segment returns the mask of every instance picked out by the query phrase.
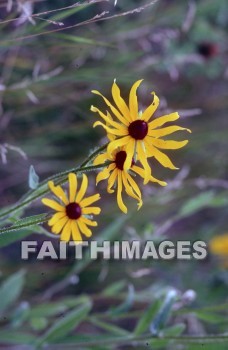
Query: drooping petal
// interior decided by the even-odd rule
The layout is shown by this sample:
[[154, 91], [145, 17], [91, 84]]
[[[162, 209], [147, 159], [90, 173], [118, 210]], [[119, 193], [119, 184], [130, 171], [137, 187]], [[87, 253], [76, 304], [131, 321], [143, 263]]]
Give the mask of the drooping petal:
[[83, 221], [82, 222], [80, 218], [77, 222], [78, 225], [81, 232], [87, 237], [91, 237], [92, 233], [92, 232], [86, 225]]
[[115, 115], [123, 124], [128, 125], [129, 125], [129, 121], [123, 116], [121, 114], [110, 102], [109, 100], [98, 91], [97, 90], [93, 90], [92, 93], [96, 94], [102, 97], [105, 102], [107, 105]]
[[133, 139], [131, 139], [125, 147], [126, 155], [127, 155], [124, 163], [124, 169], [126, 172], [129, 168], [130, 169], [132, 162], [132, 160], [134, 156], [135, 146], [135, 142], [137, 142]]
[[69, 199], [71, 203], [75, 201], [76, 194], [77, 188], [77, 178], [76, 174], [72, 173], [71, 172], [68, 176], [69, 184]]
[[80, 203], [85, 194], [86, 191], [88, 187], [88, 179], [86, 175], [84, 173], [83, 176], [81, 186], [79, 191], [76, 195], [76, 203]]
[[126, 175], [128, 182], [129, 180], [130, 185], [138, 197], [140, 200], [141, 198], [141, 192], [138, 186], [134, 180], [131, 176], [131, 175], [127, 173]]
[[181, 127], [176, 125], [172, 126], [171, 126], [159, 129], [149, 129], [148, 134], [148, 136], [151, 136], [157, 138], [172, 134], [173, 133], [177, 131], [184, 130], [189, 131], [187, 132], [191, 133], [191, 130], [186, 128]]
[[80, 219], [82, 221], [87, 225], [95, 227], [98, 225], [96, 221], [93, 221], [87, 218], [82, 216]]
[[147, 139], [146, 142], [147, 153], [149, 157], [153, 157], [161, 164], [165, 167], [172, 169], [178, 169], [178, 168], [174, 166], [174, 165], [167, 155], [166, 155], [151, 144], [147, 142]]
[[137, 120], [138, 118], [138, 102], [137, 95], [136, 93], [139, 86], [143, 80], [143, 79], [136, 81], [133, 85], [130, 91], [129, 99], [129, 103], [130, 113], [131, 121]]
[[122, 198], [122, 180], [121, 171], [118, 172], [118, 177], [117, 194], [117, 202], [120, 209], [126, 214], [127, 212], [127, 208], [124, 204]]
[[61, 219], [66, 216], [66, 213], [64, 212], [57, 212], [57, 214], [56, 212], [48, 222], [48, 225], [51, 226], [52, 226]]
[[61, 234], [61, 239], [62, 241], [66, 241], [66, 242], [70, 241], [71, 235], [71, 228], [72, 220], [68, 220], [68, 221], [64, 227]]
[[75, 244], [80, 244], [82, 241], [82, 237], [77, 224], [77, 221], [73, 220], [72, 221], [71, 225], [72, 235], [73, 239]]
[[100, 198], [100, 194], [97, 194], [87, 197], [80, 201], [80, 205], [82, 208], [87, 207], [91, 204], [99, 200]]
[[159, 139], [151, 139], [151, 143], [155, 146], [162, 149], [178, 149], [183, 147], [189, 142], [188, 140], [180, 141], [165, 140]]
[[60, 232], [68, 221], [69, 220], [67, 216], [64, 217], [56, 222], [52, 227], [51, 229], [53, 233], [57, 234], [61, 233]]
[[143, 113], [141, 119], [145, 121], [148, 121], [152, 116], [157, 109], [159, 105], [159, 99], [157, 95], [156, 96], [155, 92], [150, 93], [153, 95], [153, 101], [146, 109]]
[[50, 189], [56, 196], [57, 197], [66, 205], [69, 203], [68, 199], [64, 191], [61, 186], [55, 186], [53, 181], [49, 181], [48, 184], [48, 185]]
[[123, 117], [125, 117], [128, 122], [132, 121], [131, 120], [130, 112], [129, 109], [124, 100], [121, 96], [120, 94], [120, 90], [114, 79], [114, 82], [112, 86], [112, 93], [113, 99], [116, 105], [120, 111]]
[[110, 142], [107, 148], [107, 151], [109, 155], [112, 155], [113, 151], [117, 149], [119, 147], [121, 147], [127, 144], [131, 139], [131, 137], [130, 136], [127, 136], [120, 138], [116, 140]]
[[97, 184], [101, 181], [107, 179], [110, 175], [110, 171], [111, 171], [116, 167], [115, 163], [110, 164], [108, 167], [107, 167], [103, 169], [103, 170], [99, 172], [96, 178], [96, 184]]
[[92, 215], [92, 214], [96, 215], [100, 214], [101, 210], [99, 207], [84, 207], [86, 208], [82, 208], [82, 214], [88, 215]]
[[[145, 177], [145, 173], [144, 169], [141, 168], [135, 165], [133, 165], [132, 168], [132, 170], [142, 177], [143, 178]], [[159, 180], [155, 178], [151, 175], [150, 180], [150, 181], [155, 182], [161, 185], [162, 186], [166, 186], [167, 184], [166, 182], [162, 181]]]
[[116, 169], [114, 169], [108, 180], [107, 192], [109, 193], [113, 193], [115, 191], [112, 188], [115, 183], [118, 173], [117, 167]]
[[42, 201], [43, 204], [57, 211], [61, 212], [65, 212], [65, 207], [61, 205], [57, 202], [54, 200], [49, 199], [47, 198], [43, 198]]
[[[138, 207], [140, 208], [142, 205], [141, 194], [139, 189], [137, 185], [134, 180], [130, 177], [130, 175], [124, 172], [122, 172], [122, 175], [123, 183], [126, 193], [133, 198], [135, 198], [138, 202]], [[131, 178], [132, 181], [129, 185], [129, 178]], [[137, 192], [138, 194], [134, 193]], [[138, 195], [139, 193], [140, 195], [140, 196]]]
[[152, 129], [159, 127], [165, 124], [165, 123], [174, 121], [178, 119], [179, 119], [179, 114], [176, 112], [175, 112], [168, 115], [162, 116], [155, 119], [148, 124], [149, 128], [149, 130]]
[[137, 147], [138, 159], [141, 163], [145, 171], [144, 184], [147, 184], [149, 181], [151, 174], [151, 169], [149, 165], [147, 160], [147, 156], [144, 142], [137, 142]]

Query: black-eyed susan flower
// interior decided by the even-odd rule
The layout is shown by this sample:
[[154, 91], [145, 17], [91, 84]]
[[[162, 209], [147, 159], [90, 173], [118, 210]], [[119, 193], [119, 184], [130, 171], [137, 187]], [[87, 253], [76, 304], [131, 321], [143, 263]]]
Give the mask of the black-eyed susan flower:
[[209, 247], [211, 252], [216, 255], [223, 256], [228, 258], [228, 233], [225, 234], [216, 236], [211, 239], [209, 243]]
[[[178, 149], [184, 147], [188, 142], [188, 140], [180, 141], [164, 140], [160, 138], [180, 130], [186, 130], [190, 133], [190, 130], [176, 125], [163, 127], [164, 123], [176, 121], [179, 117], [177, 112], [172, 113], [155, 119], [150, 121], [159, 104], [159, 99], [156, 94], [152, 91], [153, 99], [152, 103], [142, 112], [139, 112], [137, 95], [136, 92], [142, 80], [138, 80], [133, 85], [130, 91], [128, 106], [121, 96], [119, 87], [114, 80], [112, 87], [112, 95], [115, 106], [104, 96], [98, 90], [93, 90], [92, 92], [102, 97], [106, 104], [109, 108], [114, 118], [112, 118], [108, 112], [106, 116], [98, 107], [91, 106], [91, 111], [99, 113], [100, 117], [104, 120], [105, 124], [99, 121], [94, 123], [94, 127], [100, 125], [106, 130], [109, 136], [110, 142], [107, 148], [108, 153], [111, 157], [112, 152], [119, 147], [125, 147], [127, 157], [124, 166], [125, 170], [130, 169], [133, 158], [140, 161], [145, 171], [144, 183], [150, 182], [151, 170], [147, 157], [153, 157], [165, 167], [172, 169], [177, 169], [173, 164], [167, 155], [163, 153], [160, 149]], [[114, 139], [110, 139], [110, 135], [113, 135]]]
[[[125, 213], [127, 213], [127, 206], [123, 203], [122, 194], [123, 188], [127, 194], [138, 201], [138, 209], [143, 205], [142, 199], [141, 192], [136, 182], [132, 177], [131, 172], [136, 174], [143, 178], [145, 177], [145, 170], [142, 168], [136, 165], [133, 158], [131, 160], [131, 164], [130, 169], [126, 170], [124, 168], [124, 164], [127, 158], [127, 154], [124, 148], [122, 147], [113, 152], [111, 155], [107, 152], [102, 153], [97, 156], [94, 160], [94, 165], [98, 165], [106, 163], [108, 161], [111, 163], [103, 169], [103, 170], [99, 172], [96, 179], [96, 183], [98, 183], [102, 180], [108, 179], [108, 183], [107, 188], [108, 193], [114, 193], [113, 186], [116, 185], [117, 198], [117, 202], [120, 209]], [[157, 179], [150, 175], [149, 181], [156, 182], [162, 186], [166, 186], [166, 183]]]
[[58, 201], [47, 198], [42, 199], [43, 204], [55, 210], [56, 212], [48, 222], [48, 224], [51, 228], [52, 232], [56, 234], [61, 234], [61, 240], [66, 241], [70, 241], [71, 239], [77, 243], [82, 242], [82, 234], [89, 238], [92, 234], [92, 233], [88, 226], [97, 226], [97, 222], [90, 219], [88, 216], [94, 214], [96, 215], [100, 213], [101, 209], [90, 205], [100, 199], [100, 195], [96, 194], [88, 197], [84, 197], [88, 186], [88, 178], [84, 173], [83, 176], [81, 186], [78, 191], [77, 177], [74, 173], [70, 173], [68, 177], [69, 181], [69, 194], [67, 195], [60, 185], [55, 186], [53, 182], [49, 180], [48, 184], [50, 189], [57, 198]]

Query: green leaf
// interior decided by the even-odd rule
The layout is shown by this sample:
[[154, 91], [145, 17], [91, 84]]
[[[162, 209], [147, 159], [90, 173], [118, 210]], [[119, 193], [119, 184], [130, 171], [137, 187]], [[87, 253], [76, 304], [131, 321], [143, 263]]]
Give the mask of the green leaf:
[[22, 301], [13, 313], [12, 316], [12, 320], [11, 324], [13, 328], [19, 328], [28, 318], [30, 311], [30, 307], [29, 303], [24, 301], [23, 303]]
[[[20, 230], [16, 232], [11, 232], [8, 234], [4, 234], [0, 235], [0, 248], [7, 246], [17, 241], [19, 241], [31, 234], [31, 229], [23, 229], [25, 230]], [[35, 227], [34, 230], [35, 231], [36, 231]]]
[[117, 282], [116, 282], [107, 287], [103, 292], [103, 295], [108, 296], [114, 296], [118, 293], [123, 290], [126, 285], [126, 281], [122, 280]]
[[2, 313], [17, 300], [22, 291], [25, 281], [25, 272], [26, 271], [22, 270], [11, 276], [3, 282], [0, 288], [0, 313]]
[[169, 337], [170, 336], [178, 336], [182, 334], [186, 328], [186, 324], [182, 323], [178, 323], [180, 324], [177, 324], [173, 326], [165, 328], [162, 332], [161, 336]]
[[39, 183], [39, 176], [37, 175], [33, 165], [31, 165], [29, 169], [29, 178], [28, 180], [29, 184], [29, 188], [32, 189], [36, 189], [38, 187]]
[[110, 47], [115, 48], [115, 46], [110, 44], [109, 42], [103, 42], [92, 39], [81, 37], [73, 35], [65, 34], [55, 34], [55, 37], [62, 39], [77, 43], [91, 45], [95, 46], [99, 46]]
[[96, 318], [90, 318], [90, 320], [93, 324], [102, 329], [109, 332], [111, 334], [109, 335], [123, 336], [131, 334], [126, 330], [114, 325], [107, 322], [101, 321]]
[[213, 198], [214, 194], [212, 191], [208, 191], [200, 194], [195, 197], [192, 198], [185, 203], [181, 209], [181, 215], [190, 215], [204, 207], [208, 205], [208, 204], [211, 200]]
[[31, 326], [33, 330], [37, 331], [41, 331], [45, 329], [47, 327], [48, 321], [45, 317], [38, 317], [36, 318], [32, 318], [30, 321]]
[[145, 311], [139, 320], [135, 328], [134, 333], [136, 335], [140, 335], [146, 331], [148, 331], [151, 323], [158, 311], [161, 305], [161, 301], [160, 300], [156, 300], [156, 301], [152, 303], [148, 309], [148, 310]]
[[159, 333], [160, 329], [162, 329], [167, 321], [170, 315], [172, 307], [176, 299], [177, 294], [176, 294], [175, 290], [170, 290], [167, 294], [165, 299], [159, 310], [150, 326], [150, 330], [153, 335], [157, 335]]
[[49, 330], [42, 336], [37, 340], [36, 345], [38, 347], [45, 343], [49, 343], [65, 337], [71, 331], [77, 327], [87, 316], [90, 311], [92, 306], [92, 302], [88, 302], [70, 312], [63, 317], [59, 318]]
[[197, 318], [211, 324], [215, 324], [219, 323], [228, 322], [227, 318], [228, 317], [224, 315], [224, 316], [217, 314], [213, 312], [198, 311], [194, 314], [196, 314]]
[[128, 287], [128, 291], [126, 299], [121, 304], [116, 307], [112, 309], [111, 309], [109, 313], [112, 315], [115, 315], [123, 313], [128, 311], [132, 306], [134, 301], [135, 293], [133, 285], [129, 285]]
[[36, 338], [30, 334], [25, 333], [20, 331], [4, 330], [5, 331], [0, 331], [0, 343], [3, 344], [21, 344], [26, 345], [24, 344], [29, 344], [34, 341], [35, 341]]

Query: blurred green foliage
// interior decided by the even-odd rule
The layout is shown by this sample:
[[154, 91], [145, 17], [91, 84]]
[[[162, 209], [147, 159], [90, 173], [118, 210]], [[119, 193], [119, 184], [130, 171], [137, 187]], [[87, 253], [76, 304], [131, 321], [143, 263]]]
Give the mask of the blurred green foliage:
[[[105, 184], [98, 187], [102, 193], [102, 216], [93, 237], [99, 241], [137, 239], [158, 241], [168, 238], [175, 240], [210, 240], [214, 235], [227, 232], [228, 157], [227, 152], [227, 36], [228, 18], [225, 0], [172, 1], [162, 0], [150, 5], [149, 1], [118, 0], [116, 8], [113, 1], [82, 1], [80, 6], [69, 8], [75, 2], [36, 0], [30, 13], [39, 15], [24, 19], [26, 12], [18, 13], [16, 4], [6, 10], [7, 0], [0, 3], [0, 193], [1, 213], [15, 204], [29, 189], [29, 170], [32, 164], [41, 181], [54, 174], [77, 166], [94, 148], [105, 142], [101, 130], [91, 128], [95, 117], [90, 111], [90, 104], [100, 104], [90, 91], [95, 88], [109, 96], [112, 82], [116, 78], [126, 98], [133, 81], [144, 77], [144, 83], [139, 92], [139, 100], [142, 108], [148, 104], [151, 91], [155, 90], [162, 100], [157, 115], [174, 110], [180, 112], [182, 125], [192, 130], [189, 145], [170, 157], [181, 170], [173, 172], [152, 163], [154, 175], [169, 182], [168, 187], [148, 186], [144, 188], [144, 207], [137, 213], [135, 204], [128, 200], [129, 214], [124, 217], [118, 210], [114, 196], [105, 194]], [[228, 276], [218, 260], [210, 254], [205, 261], [161, 261], [91, 262], [87, 253], [83, 261], [20, 261], [20, 240], [30, 235], [40, 243], [48, 237], [46, 226], [37, 226], [43, 220], [41, 203], [38, 199], [28, 208], [1, 222], [2, 229], [10, 223], [18, 230], [0, 235], [1, 282], [0, 291], [0, 344], [3, 349], [20, 348], [27, 343], [29, 349], [125, 349], [215, 349], [227, 349], [228, 302], [227, 298]], [[164, 308], [165, 301], [171, 290], [177, 290], [177, 298]], [[195, 291], [197, 299], [186, 301], [184, 296], [188, 288]], [[150, 328], [156, 322], [156, 334], [151, 336]], [[34, 214], [32, 223], [21, 218]], [[94, 176], [91, 176], [91, 192], [95, 187]], [[20, 15], [24, 23], [17, 22]]]

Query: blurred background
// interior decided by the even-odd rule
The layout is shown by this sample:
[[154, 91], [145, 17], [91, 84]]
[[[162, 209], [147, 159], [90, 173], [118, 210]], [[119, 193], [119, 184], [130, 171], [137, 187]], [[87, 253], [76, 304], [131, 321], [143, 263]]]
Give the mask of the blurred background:
[[[181, 336], [205, 336], [204, 349], [227, 348], [226, 339], [215, 335], [227, 332], [228, 308], [228, 229], [227, 225], [228, 207], [227, 81], [228, 77], [227, 62], [228, 51], [227, 42], [228, 12], [226, 0], [170, 1], [118, 0], [116, 6], [112, 0], [84, 1], [17, 0], [0, 0], [0, 207], [2, 212], [9, 206], [15, 204], [28, 190], [29, 169], [32, 164], [41, 181], [54, 174], [77, 166], [96, 147], [106, 142], [105, 134], [101, 128], [92, 128], [96, 117], [90, 110], [91, 103], [103, 109], [102, 100], [90, 92], [95, 88], [110, 98], [112, 79], [116, 78], [123, 96], [127, 98], [131, 85], [138, 79], [145, 79], [138, 92], [139, 102], [142, 109], [150, 103], [150, 92], [155, 90], [161, 100], [156, 116], [178, 111], [181, 117], [179, 125], [192, 129], [188, 145], [180, 150], [167, 152], [179, 170], [175, 171], [162, 168], [157, 162], [151, 162], [154, 176], [169, 183], [165, 189], [155, 184], [143, 186], [144, 206], [137, 212], [135, 202], [125, 197], [130, 213], [126, 216], [118, 210], [115, 195], [107, 195], [105, 181], [98, 186], [102, 196], [99, 226], [94, 231], [93, 239], [160, 241], [165, 239], [178, 240], [205, 240], [208, 244], [209, 255], [205, 261], [101, 261], [91, 262], [87, 257], [80, 263], [72, 259], [64, 261], [38, 261], [32, 258], [23, 262], [20, 257], [20, 239], [36, 240], [41, 244], [47, 237], [47, 226], [29, 228], [0, 236], [1, 285], [0, 290], [0, 349], [31, 349], [48, 344], [46, 349], [155, 349], [201, 349], [202, 340], [182, 341]], [[43, 213], [42, 203], [38, 200], [20, 214], [25, 216]], [[158, 310], [166, 322], [159, 319], [156, 334], [162, 334], [164, 339], [150, 339], [150, 325], [157, 320]], [[173, 303], [169, 299], [169, 291], [175, 289], [180, 301]], [[90, 192], [95, 191], [95, 173], [90, 173]], [[187, 135], [179, 134], [175, 139], [185, 139]], [[133, 337], [141, 337], [137, 344]], [[53, 239], [57, 248], [59, 240]], [[5, 226], [8, 222], [2, 221], [0, 225]], [[11, 217], [11, 223], [19, 217]], [[216, 336], [209, 340], [211, 334]]]

